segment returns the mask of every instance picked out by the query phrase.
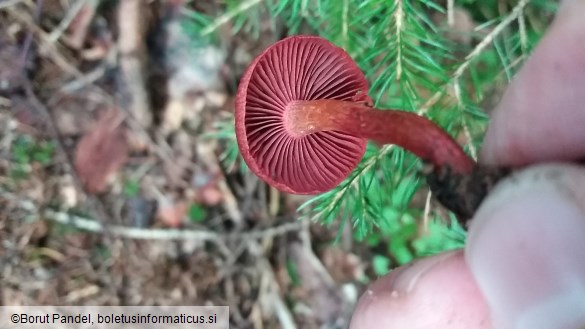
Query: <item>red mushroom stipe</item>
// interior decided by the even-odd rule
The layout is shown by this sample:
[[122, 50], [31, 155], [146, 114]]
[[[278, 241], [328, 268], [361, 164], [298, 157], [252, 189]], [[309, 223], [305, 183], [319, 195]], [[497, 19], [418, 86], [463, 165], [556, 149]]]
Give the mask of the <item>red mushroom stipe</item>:
[[[450, 136], [430, 120], [410, 112], [395, 110], [379, 110], [372, 107], [368, 92], [368, 84], [362, 72], [346, 52], [323, 38], [311, 36], [293, 36], [275, 43], [255, 59], [241, 79], [236, 100], [236, 134], [241, 153], [251, 170], [266, 182], [284, 192], [299, 194], [317, 194], [330, 190], [343, 181], [361, 160], [368, 139], [384, 144], [395, 144], [413, 153], [434, 168], [428, 177], [432, 188], [441, 202], [460, 216], [469, 216], [467, 209], [458, 209], [459, 195], [470, 182], [466, 177], [477, 177], [475, 164]], [[473, 198], [471, 207], [477, 207], [478, 201]]]

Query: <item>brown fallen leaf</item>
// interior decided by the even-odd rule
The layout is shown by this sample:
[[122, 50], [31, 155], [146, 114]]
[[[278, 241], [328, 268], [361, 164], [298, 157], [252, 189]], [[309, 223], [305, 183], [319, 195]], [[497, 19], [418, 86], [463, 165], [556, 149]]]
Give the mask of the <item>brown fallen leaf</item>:
[[331, 245], [324, 248], [321, 252], [321, 259], [325, 267], [331, 275], [334, 280], [339, 283], [342, 283], [361, 280], [365, 277], [365, 266], [359, 257], [352, 253], [344, 251], [338, 246]]
[[174, 202], [171, 200], [163, 197], [159, 199], [158, 206], [157, 217], [163, 222], [165, 226], [173, 228], [177, 228], [181, 226], [185, 219], [187, 214], [188, 208], [187, 204], [183, 201]]
[[100, 193], [105, 191], [107, 187], [109, 178], [126, 162], [127, 158], [128, 147], [120, 113], [117, 110], [111, 109], [102, 113], [98, 121], [81, 139], [77, 146], [74, 163], [76, 170], [88, 193]]
[[166, 133], [175, 131], [179, 129], [183, 120], [184, 110], [184, 105], [179, 101], [175, 100], [171, 100], [167, 105], [165, 109], [163, 114], [162, 125], [162, 130]]
[[60, 134], [67, 137], [81, 135], [90, 130], [95, 122], [95, 115], [96, 111], [103, 107], [103, 103], [100, 103], [79, 95], [82, 97], [68, 96], [60, 97], [56, 103], [50, 107], [53, 114], [54, 120]]

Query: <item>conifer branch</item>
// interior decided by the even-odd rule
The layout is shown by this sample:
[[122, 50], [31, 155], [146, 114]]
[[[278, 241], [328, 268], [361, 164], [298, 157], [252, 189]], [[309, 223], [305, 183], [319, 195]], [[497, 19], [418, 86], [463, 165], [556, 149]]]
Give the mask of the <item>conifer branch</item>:
[[215, 31], [221, 26], [229, 22], [238, 15], [261, 3], [262, 0], [247, 0], [242, 2], [233, 10], [225, 13], [214, 20], [211, 24], [204, 28], [201, 32], [201, 36], [206, 36]]
[[[481, 5], [457, 0], [447, 0], [445, 10], [435, 1], [387, 0], [319, 0], [318, 4], [305, 0], [246, 0], [228, 10], [198, 30], [210, 34], [229, 21], [237, 21], [239, 27], [248, 24], [253, 27], [259, 24], [254, 20], [265, 7], [272, 18], [279, 18], [287, 25], [289, 33], [296, 34], [302, 22], [306, 22], [318, 34], [345, 48], [356, 61], [370, 80], [371, 97], [383, 108], [400, 108], [414, 111], [421, 115], [432, 115], [434, 120], [455, 136], [459, 128], [465, 136], [467, 149], [473, 158], [477, 157], [477, 143], [487, 122], [485, 113], [479, 108], [478, 103], [497, 81], [506, 82], [501, 75], [502, 71], [509, 78], [525, 57], [543, 32], [540, 25], [534, 25], [532, 15], [528, 21], [523, 15], [531, 0], [520, 0], [506, 15], [496, 5], [489, 11], [489, 5], [482, 2], [480, 12], [486, 16], [476, 22], [478, 27], [472, 32], [477, 36], [483, 27], [493, 25], [491, 30], [469, 51], [460, 64], [451, 67], [452, 59], [458, 57], [451, 41], [445, 40], [436, 20], [430, 18], [434, 11], [443, 15], [447, 27], [456, 27], [456, 8], [468, 7], [462, 10], [472, 10]], [[327, 224], [334, 220], [350, 218], [359, 236], [384, 222], [381, 210], [389, 207], [400, 213], [413, 210], [409, 206], [412, 195], [420, 185], [417, 181], [415, 158], [392, 146], [384, 146], [377, 150], [370, 148], [359, 166], [345, 181], [332, 191], [314, 197], [301, 207], [305, 217]], [[238, 156], [233, 136], [227, 125], [219, 127], [218, 135], [226, 141], [225, 159], [233, 166]], [[444, 98], [448, 90], [453, 90], [454, 107], [437, 112]], [[432, 210], [429, 193], [424, 211], [418, 210], [418, 214], [427, 220], [437, 215]], [[537, 12], [554, 1], [545, 0], [545, 4], [538, 2], [531, 4]], [[417, 186], [401, 190], [401, 182], [410, 179]]]
[[397, 48], [396, 65], [396, 80], [400, 81], [402, 73], [402, 32], [404, 21], [404, 15], [403, 6], [402, 0], [395, 0], [396, 9], [394, 13], [395, 21], [396, 44]]
[[464, 62], [457, 69], [454, 74], [454, 78], [459, 78], [463, 73], [469, 66], [472, 60], [476, 58], [482, 51], [490, 45], [497, 36], [503, 32], [506, 27], [520, 16], [523, 10], [528, 4], [530, 0], [520, 0], [518, 4], [514, 8], [512, 12], [506, 17], [476, 46], [472, 52], [467, 55]]
[[425, 114], [440, 99], [447, 87], [462, 76], [462, 75], [468, 68], [474, 59], [486, 49], [493, 41], [498, 36], [503, 32], [506, 27], [521, 15], [524, 9], [528, 4], [530, 0], [520, 0], [511, 13], [502, 20], [490, 33], [485, 36], [481, 42], [477, 44], [475, 48], [465, 57], [465, 61], [461, 64], [457, 68], [449, 81], [432, 96], [428, 100], [420, 109], [419, 114]]

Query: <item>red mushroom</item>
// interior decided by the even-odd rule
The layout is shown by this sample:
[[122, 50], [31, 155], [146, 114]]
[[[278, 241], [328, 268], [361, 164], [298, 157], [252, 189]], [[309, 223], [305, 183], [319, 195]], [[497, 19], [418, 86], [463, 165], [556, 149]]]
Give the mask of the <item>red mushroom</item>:
[[[445, 180], [470, 176], [476, 165], [450, 136], [430, 120], [410, 112], [395, 110], [379, 110], [372, 107], [368, 92], [368, 84], [364, 75], [346, 52], [323, 38], [311, 36], [293, 36], [275, 43], [254, 60], [241, 79], [236, 100], [236, 134], [241, 153], [251, 170], [264, 181], [284, 192], [299, 194], [317, 194], [330, 190], [343, 181], [361, 160], [368, 139], [384, 144], [395, 144], [411, 152], [433, 166], [431, 186], [445, 186]], [[462, 179], [456, 179], [456, 184], [460, 184]], [[448, 198], [453, 197], [449, 191]], [[452, 189], [459, 186], [448, 186]]]

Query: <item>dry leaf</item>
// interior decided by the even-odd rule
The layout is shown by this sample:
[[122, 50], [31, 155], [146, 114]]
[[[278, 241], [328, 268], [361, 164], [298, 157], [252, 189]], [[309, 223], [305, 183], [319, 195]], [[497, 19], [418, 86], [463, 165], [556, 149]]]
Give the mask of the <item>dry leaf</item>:
[[27, 64], [23, 59], [22, 54], [22, 50], [7, 37], [4, 33], [0, 33], [0, 93], [15, 91], [21, 87], [26, 79], [25, 69]]
[[165, 198], [160, 198], [158, 205], [158, 211], [157, 216], [166, 226], [176, 228], [180, 226], [183, 222], [187, 214], [188, 207], [186, 203], [181, 201], [174, 203], [169, 200]]
[[167, 105], [165, 109], [163, 115], [162, 124], [162, 130], [167, 134], [175, 131], [179, 129], [183, 121], [184, 111], [184, 106], [182, 102], [178, 100], [171, 100]]
[[323, 264], [336, 282], [356, 281], [365, 277], [365, 267], [360, 258], [356, 255], [352, 253], [344, 251], [338, 247], [328, 246], [321, 252], [321, 257]]
[[121, 115], [115, 110], [108, 110], [102, 114], [94, 127], [83, 136], [77, 146], [75, 157], [75, 168], [88, 193], [100, 193], [105, 191], [107, 187], [109, 178], [126, 162], [128, 148], [124, 129], [122, 125]]
[[72, 208], [78, 205], [79, 200], [79, 196], [76, 188], [73, 182], [68, 175], [60, 180], [59, 193], [64, 206], [68, 208]]
[[202, 188], [199, 195], [203, 204], [209, 206], [215, 206], [219, 204], [223, 199], [223, 194], [222, 192], [216, 184], [209, 184]]

